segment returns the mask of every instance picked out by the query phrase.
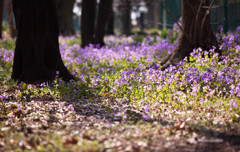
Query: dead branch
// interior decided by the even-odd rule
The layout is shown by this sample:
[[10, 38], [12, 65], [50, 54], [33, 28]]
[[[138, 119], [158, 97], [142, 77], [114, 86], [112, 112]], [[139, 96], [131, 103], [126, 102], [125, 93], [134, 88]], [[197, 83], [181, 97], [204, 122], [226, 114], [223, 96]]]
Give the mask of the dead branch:
[[208, 8], [206, 12], [202, 22], [201, 25], [201, 33], [206, 19], [207, 15], [209, 15], [210, 11], [210, 8], [211, 10], [213, 3], [216, 1], [214, 0], [213, 0], [209, 7]]

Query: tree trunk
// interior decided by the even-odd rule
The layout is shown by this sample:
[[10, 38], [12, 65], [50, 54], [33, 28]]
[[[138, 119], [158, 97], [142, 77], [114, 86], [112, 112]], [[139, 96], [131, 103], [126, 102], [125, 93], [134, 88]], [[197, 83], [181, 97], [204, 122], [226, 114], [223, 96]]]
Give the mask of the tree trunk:
[[98, 14], [96, 29], [95, 31], [94, 44], [100, 44], [100, 46], [104, 46], [104, 36], [105, 32], [109, 17], [110, 17], [110, 14], [112, 14], [112, 0], [101, 0], [99, 5]]
[[57, 3], [58, 20], [59, 26], [59, 33], [62, 35], [73, 35], [75, 33], [73, 19], [73, 9], [75, 1], [76, 0], [58, 0]]
[[17, 29], [17, 36], [13, 67], [12, 79], [13, 79], [19, 82], [32, 83], [39, 83], [54, 80], [56, 75], [56, 71], [59, 71], [59, 76], [65, 81], [69, 81], [76, 78], [72, 76], [64, 65], [60, 55], [58, 37], [58, 26], [57, 15], [54, 0], [13, 0], [13, 7]]
[[157, 29], [159, 28], [159, 23], [160, 15], [160, 11], [159, 7], [160, 7], [158, 2], [157, 1], [154, 1], [153, 5], [154, 3], [154, 9], [153, 7], [154, 10], [154, 14], [153, 12], [154, 16], [154, 21], [153, 19], [154, 23], [154, 28]]
[[[163, 70], [169, 66], [170, 65], [175, 65], [178, 63], [187, 56], [189, 56], [195, 47], [196, 48], [200, 47], [204, 50], [208, 50], [212, 48], [213, 46], [217, 47], [217, 41], [212, 29], [210, 22], [210, 16], [209, 12], [207, 12], [209, 5], [209, 0], [182, 0], [182, 27], [184, 32], [185, 30], [185, 34], [181, 32], [177, 45], [172, 53], [160, 63], [163, 65], [161, 69]], [[208, 15], [205, 17], [206, 13]]]
[[3, 16], [4, 4], [4, 0], [0, 0], [0, 39], [2, 39], [2, 30]]
[[123, 34], [130, 34], [131, 30], [131, 15], [130, 17], [131, 13], [130, 15], [131, 7], [130, 0], [123, 0], [123, 9], [122, 7], [123, 11]]
[[7, 0], [6, 3], [6, 7], [8, 19], [8, 23], [10, 31], [11, 38], [15, 38], [16, 36], [16, 32], [17, 34], [16, 28], [14, 23], [13, 12], [12, 4], [12, 0]]
[[88, 45], [93, 42], [94, 28], [95, 22], [96, 4], [96, 0], [82, 0], [82, 6], [81, 23], [81, 38], [82, 44], [81, 42], [81, 47], [84, 47]]
[[147, 28], [153, 28], [158, 29], [159, 25], [160, 15], [160, 7], [158, 1], [154, 1], [151, 3], [147, 3], [147, 7], [149, 12], [148, 12], [147, 16], [149, 21], [148, 25], [150, 26]]
[[106, 34], [110, 35], [114, 35], [114, 13], [112, 8], [111, 7], [112, 12], [111, 10], [112, 14], [111, 12], [107, 26]]

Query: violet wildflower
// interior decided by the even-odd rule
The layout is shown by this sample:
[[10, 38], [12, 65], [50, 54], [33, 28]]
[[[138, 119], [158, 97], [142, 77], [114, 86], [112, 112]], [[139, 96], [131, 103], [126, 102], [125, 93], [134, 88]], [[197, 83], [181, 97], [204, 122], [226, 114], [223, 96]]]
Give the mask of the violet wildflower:
[[149, 109], [149, 105], [147, 105], [144, 110], [145, 113], [148, 113]]
[[5, 102], [6, 99], [5, 96], [1, 96], [0, 99], [2, 102]]
[[22, 107], [22, 105], [20, 104], [18, 104], [18, 109], [19, 111]]
[[109, 128], [111, 127], [111, 124], [108, 120], [106, 123], [106, 127]]
[[192, 95], [196, 96], [199, 91], [200, 87], [200, 85], [193, 85], [192, 88]]
[[69, 107], [71, 111], [74, 111], [74, 108], [72, 104], [71, 104], [67, 107]]
[[231, 110], [234, 108], [237, 108], [237, 103], [235, 101], [231, 100], [229, 103], [229, 107], [230, 105], [229, 110]]
[[143, 114], [142, 117], [144, 120], [148, 120], [149, 119], [147, 115]]
[[122, 103], [126, 103], [127, 100], [126, 99], [122, 99], [121, 101]]
[[116, 116], [119, 116], [123, 118], [123, 119], [127, 119], [127, 114], [126, 116], [125, 112], [118, 112]]
[[237, 103], [235, 102], [233, 102], [232, 105], [234, 108], [237, 108]]
[[220, 25], [218, 28], [220, 33], [223, 33], [223, 25]]

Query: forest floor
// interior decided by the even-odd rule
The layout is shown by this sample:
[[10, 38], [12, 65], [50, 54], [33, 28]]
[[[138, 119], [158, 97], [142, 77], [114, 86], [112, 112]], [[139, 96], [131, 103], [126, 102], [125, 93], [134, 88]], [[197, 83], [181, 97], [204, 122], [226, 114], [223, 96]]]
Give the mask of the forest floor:
[[[161, 113], [159, 118], [154, 120], [144, 120], [139, 112], [129, 105], [118, 105], [110, 102], [107, 107], [97, 100], [92, 103], [84, 104], [80, 101], [70, 102], [58, 100], [53, 100], [51, 96], [46, 95], [40, 98], [33, 98], [30, 102], [26, 102], [20, 107], [14, 96], [15, 92], [14, 88], [7, 89], [1, 86], [0, 93], [6, 97], [6, 108], [11, 111], [7, 116], [0, 115], [0, 149], [3, 151], [68, 151], [157, 151], [202, 152], [206, 151], [211, 152], [236, 152], [240, 151], [240, 141], [239, 128], [235, 128], [229, 124], [229, 126], [214, 126], [214, 121], [220, 120], [227, 123], [229, 118], [224, 117], [224, 115], [216, 115], [212, 119], [213, 110], [208, 110], [196, 111], [192, 108], [187, 111], [176, 111], [170, 108], [166, 105], [166, 109]], [[124, 119], [119, 115], [119, 111], [128, 111], [132, 117]], [[204, 127], [204, 124], [194, 122], [199, 121], [204, 119], [203, 123], [212, 123], [212, 127], [208, 128]], [[201, 116], [203, 112], [208, 113], [209, 117]]]

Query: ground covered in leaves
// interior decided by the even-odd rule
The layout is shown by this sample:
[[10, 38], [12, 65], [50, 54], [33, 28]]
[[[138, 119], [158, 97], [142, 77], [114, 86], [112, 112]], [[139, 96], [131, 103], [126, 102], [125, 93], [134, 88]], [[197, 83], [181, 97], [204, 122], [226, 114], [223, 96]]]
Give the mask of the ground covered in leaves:
[[[75, 82], [66, 83], [57, 78], [54, 82], [36, 85], [28, 85], [23, 83], [17, 84], [10, 79], [14, 45], [14, 41], [7, 38], [0, 40], [0, 151], [7, 151], [182, 151], [240, 151], [240, 61], [239, 57], [240, 51], [240, 27], [235, 33], [217, 34], [220, 47], [224, 52], [221, 58], [213, 50], [207, 51], [197, 49], [192, 53], [188, 63], [186, 59], [175, 67], [170, 67], [164, 71], [160, 71], [158, 63], [168, 54], [172, 52], [177, 39], [178, 33], [177, 29], [162, 31], [157, 35], [135, 35], [126, 37], [122, 36], [107, 36], [106, 41], [106, 46], [102, 48], [95, 46], [90, 46], [83, 49], [79, 47], [79, 37], [60, 37], [60, 48], [63, 60], [72, 73], [79, 79]], [[148, 69], [154, 63], [154, 67]]]

